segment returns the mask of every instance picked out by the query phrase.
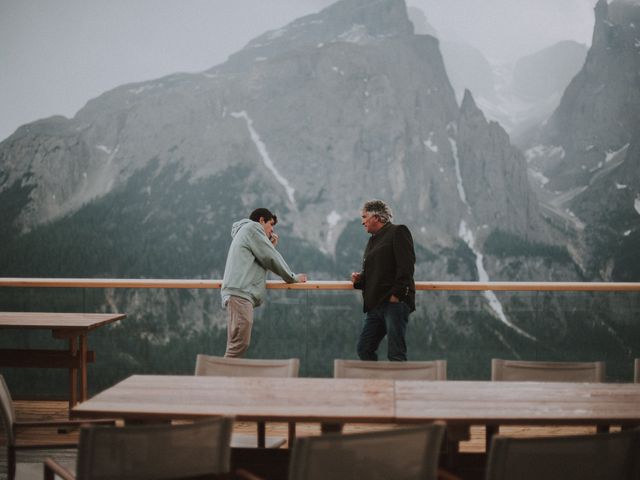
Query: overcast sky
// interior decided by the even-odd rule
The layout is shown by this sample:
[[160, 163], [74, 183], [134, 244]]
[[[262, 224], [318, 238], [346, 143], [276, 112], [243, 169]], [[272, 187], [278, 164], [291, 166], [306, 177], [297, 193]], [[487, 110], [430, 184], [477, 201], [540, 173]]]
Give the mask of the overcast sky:
[[[331, 0], [0, 0], [0, 141], [10, 135], [20, 125], [56, 114], [72, 117], [90, 99], [121, 84], [147, 80], [178, 72], [199, 72], [222, 62], [254, 37], [268, 30], [280, 27], [300, 16], [315, 12], [329, 4]], [[561, 40], [572, 39], [589, 45], [593, 26], [593, 6], [597, 0], [408, 0], [407, 4], [420, 7], [442, 39], [468, 43], [479, 49], [491, 60], [502, 61], [533, 52]]]

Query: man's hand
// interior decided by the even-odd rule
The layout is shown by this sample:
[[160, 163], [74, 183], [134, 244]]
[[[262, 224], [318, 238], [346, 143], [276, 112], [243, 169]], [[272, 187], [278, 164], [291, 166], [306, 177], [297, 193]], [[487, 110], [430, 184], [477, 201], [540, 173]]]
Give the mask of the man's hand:
[[302, 273], [297, 275], [297, 279], [299, 283], [306, 283], [308, 278], [307, 275]]
[[351, 275], [351, 280], [354, 284], [359, 281], [360, 281], [361, 277], [361, 274], [358, 272], [352, 272]]
[[392, 303], [398, 303], [400, 302], [399, 298], [392, 294], [389, 299], [389, 302]]
[[270, 240], [274, 247], [276, 247], [279, 239], [279, 237], [274, 231], [271, 235]]

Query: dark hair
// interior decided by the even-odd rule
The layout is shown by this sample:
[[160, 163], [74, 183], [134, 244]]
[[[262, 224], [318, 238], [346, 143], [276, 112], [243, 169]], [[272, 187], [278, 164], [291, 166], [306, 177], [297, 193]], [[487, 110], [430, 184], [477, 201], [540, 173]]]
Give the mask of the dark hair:
[[273, 219], [273, 225], [277, 224], [277, 216], [267, 209], [265, 208], [257, 208], [251, 213], [249, 217], [251, 221], [259, 222], [261, 217], [266, 223]]

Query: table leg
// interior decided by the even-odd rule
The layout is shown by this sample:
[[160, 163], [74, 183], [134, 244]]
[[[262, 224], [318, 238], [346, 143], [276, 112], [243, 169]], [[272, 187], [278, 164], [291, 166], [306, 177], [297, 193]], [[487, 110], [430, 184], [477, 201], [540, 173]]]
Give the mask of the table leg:
[[289, 422], [288, 425], [288, 448], [293, 448], [294, 442], [295, 444], [296, 432], [296, 423], [294, 422]]
[[79, 335], [79, 353], [80, 357], [79, 378], [80, 382], [79, 389], [79, 401], [82, 402], [88, 399], [87, 365], [88, 343], [88, 338], [86, 334]]
[[258, 448], [265, 448], [266, 444], [266, 423], [261, 421], [257, 422], [257, 444]]
[[[78, 403], [78, 368], [74, 366], [69, 369], [69, 410]], [[72, 358], [78, 354], [78, 349], [77, 340], [74, 336], [69, 339], [69, 353]]]
[[499, 425], [486, 425], [485, 428], [486, 435], [485, 438], [485, 451], [488, 455], [489, 454], [491, 446], [493, 436], [498, 434], [499, 432]]

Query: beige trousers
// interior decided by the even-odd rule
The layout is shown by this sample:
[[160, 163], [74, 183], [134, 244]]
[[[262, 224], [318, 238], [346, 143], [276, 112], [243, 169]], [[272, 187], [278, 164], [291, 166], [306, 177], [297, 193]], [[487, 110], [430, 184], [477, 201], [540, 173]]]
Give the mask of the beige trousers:
[[227, 344], [225, 357], [242, 357], [248, 348], [250, 343], [251, 333], [253, 321], [253, 312], [254, 308], [252, 302], [243, 298], [236, 296], [230, 296], [227, 306], [227, 317], [228, 321], [227, 332]]

